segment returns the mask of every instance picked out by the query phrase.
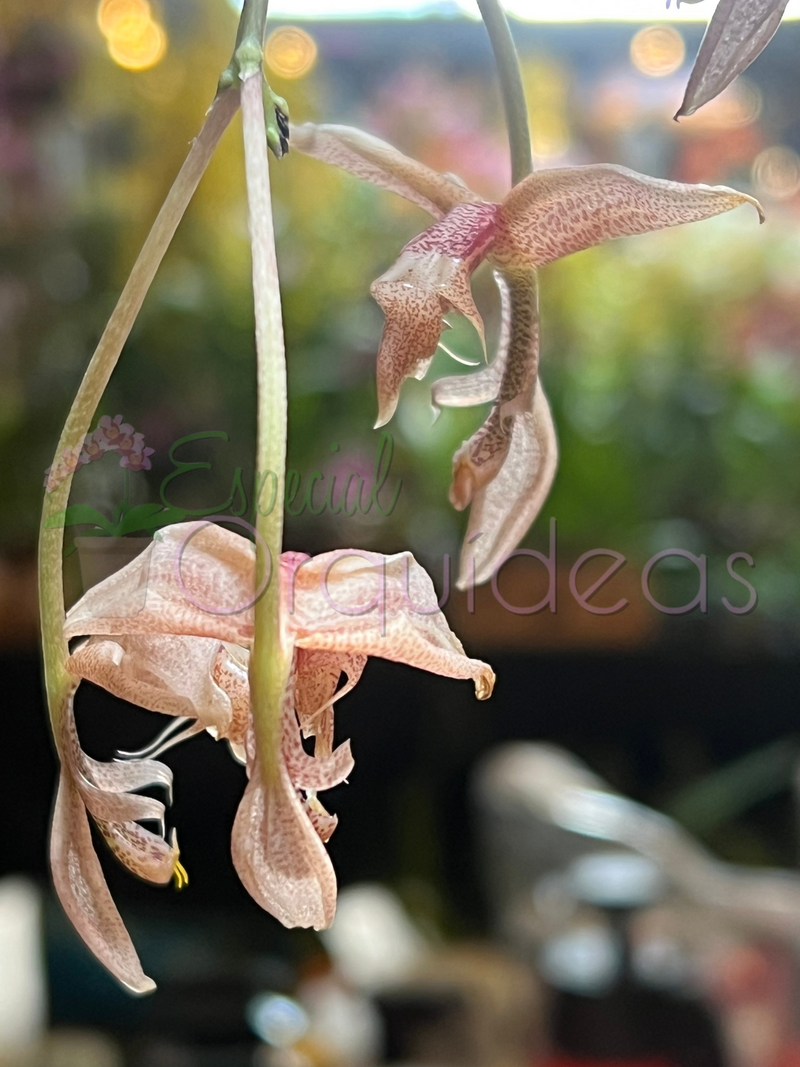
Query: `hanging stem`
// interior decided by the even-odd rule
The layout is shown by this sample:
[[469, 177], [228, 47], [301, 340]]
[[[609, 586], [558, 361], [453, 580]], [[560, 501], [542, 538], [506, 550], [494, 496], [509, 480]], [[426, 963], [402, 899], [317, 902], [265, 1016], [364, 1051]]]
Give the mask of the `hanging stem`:
[[220, 91], [236, 85], [246, 77], [262, 70], [263, 48], [266, 36], [266, 25], [269, 0], [245, 0], [240, 19], [233, 54], [229, 64], [220, 76], [219, 85]]
[[266, 25], [269, 0], [244, 0], [243, 8], [237, 33], [235, 48], [237, 50], [244, 41], [252, 40], [261, 53], [266, 35]]
[[274, 236], [261, 75], [260, 70], [244, 77], [241, 91], [246, 174], [251, 242], [256, 329], [258, 422], [256, 480], [257, 590], [269, 573], [267, 589], [255, 604], [254, 638], [250, 662], [251, 706], [264, 783], [274, 784], [278, 771], [282, 699], [291, 664], [291, 650], [286, 648], [282, 637], [280, 615], [280, 563], [282, 544], [287, 428], [287, 381], [278, 274]]
[[[217, 97], [155, 221], [90, 362], [67, 417], [53, 460], [53, 476], [57, 475], [65, 451], [72, 455], [79, 453], [95, 412], [158, 267], [215, 148], [221, 136], [238, 107], [238, 92], [228, 91]], [[68, 651], [63, 632], [65, 610], [63, 587], [63, 526], [46, 528], [46, 520], [66, 507], [73, 475], [65, 472], [65, 477], [45, 496], [39, 545], [39, 594], [46, 688], [50, 713], [56, 739], [61, 735], [60, 724], [71, 679], [66, 668]]]
[[503, 100], [510, 147], [512, 174], [512, 184], [516, 185], [532, 172], [532, 154], [528, 115], [518, 57], [506, 16], [498, 0], [477, 0], [495, 57]]

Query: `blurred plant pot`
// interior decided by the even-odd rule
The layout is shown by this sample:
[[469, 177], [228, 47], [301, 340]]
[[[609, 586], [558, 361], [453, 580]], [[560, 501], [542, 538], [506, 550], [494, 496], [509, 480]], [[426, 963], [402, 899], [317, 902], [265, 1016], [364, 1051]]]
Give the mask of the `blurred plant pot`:
[[140, 554], [152, 541], [152, 537], [101, 537], [79, 536], [74, 538], [79, 558], [80, 570], [84, 592], [124, 567]]

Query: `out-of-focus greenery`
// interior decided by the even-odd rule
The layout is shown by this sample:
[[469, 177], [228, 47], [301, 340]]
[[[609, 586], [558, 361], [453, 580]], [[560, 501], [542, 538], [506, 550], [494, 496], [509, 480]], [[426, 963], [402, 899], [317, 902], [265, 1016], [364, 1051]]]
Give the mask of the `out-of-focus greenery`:
[[[800, 460], [800, 257], [796, 200], [770, 205], [766, 227], [747, 208], [709, 222], [589, 250], [544, 270], [542, 278], [542, 373], [558, 425], [562, 456], [556, 487], [528, 542], [543, 547], [550, 515], [557, 516], [563, 559], [604, 545], [640, 563], [662, 548], [680, 548], [709, 555], [713, 599], [746, 600], [724, 571], [727, 555], [742, 550], [754, 558], [760, 609], [738, 631], [773, 641], [790, 634], [799, 594], [800, 536], [797, 519]], [[94, 5], [75, 1], [62, 9], [0, 12], [0, 257], [0, 503], [5, 551], [26, 551], [35, 543], [43, 477], [71, 396], [138, 249], [211, 99], [217, 73], [226, 64], [236, 20], [223, 0], [163, 5], [170, 51], [154, 70], [135, 74], [113, 65], [94, 21]], [[231, 438], [188, 442], [177, 455], [213, 464], [170, 485], [170, 504], [211, 510], [228, 497], [237, 465], [252, 482], [254, 360], [248, 242], [238, 120], [223, 141], [151, 292], [99, 414], [123, 414], [156, 450], [152, 472], [131, 477], [136, 501], [157, 500], [173, 441], [204, 431], [225, 431]], [[428, 219], [400, 200], [291, 152], [273, 171], [290, 381], [290, 464], [302, 476], [371, 472], [379, 437], [374, 430], [374, 360], [383, 320], [367, 289]], [[508, 167], [488, 56], [477, 47], [481, 27], [434, 22], [413, 27], [427, 42], [424, 53], [409, 47], [410, 28], [392, 44], [363, 27], [306, 27], [319, 43], [319, 63], [303, 80], [271, 82], [290, 102], [293, 118], [360, 123], [442, 170], [454, 170], [486, 195], [502, 196]], [[670, 125], [668, 108], [683, 75], [655, 84], [609, 55], [608, 70], [596, 55], [590, 77], [581, 66], [581, 42], [565, 32], [561, 63], [544, 62], [525, 38], [523, 56], [535, 123], [553, 135], [538, 142], [547, 166], [606, 159], [672, 176], [748, 185], [750, 156], [783, 133], [768, 106], [748, 131]], [[310, 551], [345, 545], [413, 550], [439, 576], [443, 552], [456, 555], [464, 520], [447, 503], [451, 455], [484, 417], [481, 409], [445, 412], [433, 426], [427, 384], [411, 381], [389, 428], [395, 442], [389, 486], [404, 482], [392, 515], [289, 517], [287, 544]], [[102, 507], [119, 497], [118, 469], [98, 463], [78, 472], [73, 499]], [[496, 334], [496, 297], [485, 267], [474, 284], [492, 339]], [[449, 347], [479, 359], [478, 339], [453, 315]], [[627, 86], [628, 118], [613, 110], [618, 79]], [[428, 377], [462, 371], [440, 352]], [[623, 56], [632, 28], [617, 26]], [[695, 173], [700, 157], [713, 173]]]

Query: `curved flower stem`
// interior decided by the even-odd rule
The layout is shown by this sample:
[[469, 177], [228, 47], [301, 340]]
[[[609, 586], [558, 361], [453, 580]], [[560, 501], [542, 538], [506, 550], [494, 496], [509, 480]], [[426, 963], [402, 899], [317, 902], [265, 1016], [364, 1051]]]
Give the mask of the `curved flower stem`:
[[516, 185], [532, 172], [532, 154], [528, 115], [518, 58], [506, 16], [498, 0], [477, 0], [495, 57], [503, 100], [510, 146], [512, 173], [512, 185]]
[[265, 784], [274, 784], [278, 776], [282, 701], [291, 663], [291, 652], [283, 638], [280, 615], [280, 581], [287, 430], [287, 383], [278, 273], [275, 249], [261, 75], [260, 69], [244, 76], [241, 90], [247, 190], [249, 210], [256, 329], [258, 412], [256, 495], [257, 565], [256, 589], [260, 589], [270, 567], [268, 586], [255, 605], [254, 639], [250, 663], [250, 693], [257, 748]]
[[254, 42], [260, 54], [262, 50], [266, 34], [266, 24], [269, 0], [245, 0], [238, 28], [235, 47], [237, 52], [243, 42], [249, 40]]
[[[239, 93], [230, 89], [217, 97], [155, 221], [90, 362], [68, 415], [56, 451], [53, 467], [54, 473], [65, 451], [73, 454], [80, 451], [92, 419], [158, 267], [216, 146], [239, 105]], [[63, 632], [65, 610], [63, 587], [63, 526], [46, 528], [46, 520], [66, 507], [72, 479], [69, 473], [45, 498], [39, 544], [39, 597], [47, 699], [57, 745], [62, 734], [61, 720], [70, 689], [70, 677], [65, 666], [68, 654]]]

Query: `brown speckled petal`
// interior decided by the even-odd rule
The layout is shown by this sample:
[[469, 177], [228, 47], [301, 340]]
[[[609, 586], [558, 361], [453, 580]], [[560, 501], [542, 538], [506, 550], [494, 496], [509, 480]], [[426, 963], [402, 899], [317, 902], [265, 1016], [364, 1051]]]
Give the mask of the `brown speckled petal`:
[[515, 419], [531, 407], [538, 371], [539, 337], [538, 296], [536, 273], [532, 270], [520, 270], [503, 276], [503, 312], [509, 324], [501, 329], [500, 348], [495, 362], [501, 367], [500, 382], [495, 403], [483, 425], [456, 452], [453, 462], [453, 481], [450, 493], [451, 502], [459, 511], [468, 506], [476, 493], [486, 487], [498, 474], [508, 456]]
[[310, 796], [304, 803], [304, 808], [312, 825], [323, 843], [327, 843], [338, 825], [338, 817], [327, 812], [315, 796]]
[[286, 926], [325, 929], [333, 920], [336, 902], [336, 878], [325, 847], [289, 777], [289, 773], [283, 761], [279, 761], [277, 780], [265, 785], [262, 778], [261, 761], [256, 758], [252, 734], [247, 745], [249, 781], [235, 819], [231, 845], [233, 862], [242, 883], [257, 903]]
[[119, 820], [111, 821], [104, 820], [93, 814], [96, 824], [107, 845], [118, 861], [137, 877], [154, 884], [166, 885], [173, 877], [179, 854], [177, 847], [170, 844], [162, 837], [153, 833], [131, 820], [145, 816], [132, 814], [128, 821]]
[[58, 739], [63, 761], [51, 830], [50, 857], [54, 886], [66, 913], [90, 949], [104, 966], [129, 990], [136, 993], [145, 993], [155, 988], [155, 983], [144, 974], [138, 956], [112, 899], [93, 845], [88, 819], [79, 786], [86, 783], [75, 732], [72, 706], [75, 688], [65, 693], [65, 702], [60, 719], [62, 736]]
[[70, 671], [106, 689], [117, 696], [155, 712], [200, 720], [204, 728], [210, 729], [219, 737], [229, 737], [234, 719], [230, 696], [214, 677], [214, 670], [225, 649], [218, 639], [159, 634], [128, 634], [116, 636], [94, 636], [79, 646], [70, 656], [67, 666]]
[[[302, 733], [304, 737], [315, 736], [315, 756], [331, 755], [333, 741], [333, 706], [357, 684], [366, 665], [367, 655], [339, 654], [298, 648], [296, 654], [295, 705]], [[342, 673], [346, 674], [347, 682], [340, 690], [336, 688]]]
[[218, 733], [216, 737], [226, 737], [236, 759], [244, 763], [243, 747], [251, 719], [250, 697], [248, 672], [249, 664], [249, 651], [234, 645], [227, 644], [219, 647], [212, 670], [212, 679], [225, 694], [229, 701], [232, 715], [230, 725], [225, 733]]
[[342, 743], [330, 755], [324, 756], [310, 755], [305, 752], [301, 743], [300, 729], [294, 709], [287, 704], [284, 709], [282, 755], [291, 781], [295, 788], [307, 791], [320, 791], [330, 789], [346, 780], [353, 769], [354, 764], [349, 741]]
[[720, 0], [706, 31], [691, 74], [684, 99], [675, 117], [689, 116], [715, 97], [754, 61], [769, 42], [780, 25], [788, 0]]
[[441, 218], [457, 204], [480, 202], [481, 198], [456, 180], [404, 155], [389, 144], [356, 128], [336, 125], [317, 125], [309, 123], [291, 129], [291, 148], [343, 169], [359, 178], [398, 194], [423, 208], [436, 218]]
[[484, 344], [483, 322], [471, 295], [470, 276], [489, 248], [495, 232], [496, 205], [482, 203], [461, 205], [408, 244], [394, 265], [372, 284], [371, 292], [387, 317], [379, 350], [377, 365], [378, 419], [375, 426], [383, 426], [393, 415], [403, 382], [409, 377], [423, 378], [435, 353], [443, 326], [443, 315], [453, 309], [464, 315], [475, 328]]
[[755, 207], [763, 221], [763, 211], [755, 199], [727, 187], [683, 184], [642, 175], [621, 166], [602, 164], [536, 172], [514, 187], [500, 206], [497, 221], [497, 235], [492, 248], [492, 261], [501, 268], [538, 267], [574, 252], [619, 237], [644, 233], [709, 218], [748, 203]]
[[451, 407], [467, 407], [495, 401], [499, 393], [506, 366], [511, 330], [511, 307], [508, 285], [499, 271], [494, 271], [494, 277], [501, 297], [501, 321], [496, 354], [491, 364], [479, 371], [450, 376], [438, 380], [432, 385], [431, 397], [434, 408]]
[[408, 377], [423, 378], [434, 356], [442, 330], [444, 309], [441, 300], [435, 292], [389, 280], [385, 276], [372, 284], [371, 293], [380, 305], [386, 317], [377, 358], [376, 380], [378, 411], [375, 428], [385, 425], [392, 417], [396, 409], [402, 384]]
[[467, 530], [462, 551], [458, 587], [463, 589], [473, 582], [479, 584], [488, 580], [507, 555], [515, 549], [539, 513], [549, 493], [557, 469], [558, 459], [557, 439], [548, 403], [539, 382], [535, 390], [533, 410], [515, 416], [508, 456], [497, 477], [473, 496]]
[[139, 994], [152, 991], [156, 984], [144, 974], [140, 961], [106, 884], [93, 844], [85, 808], [74, 782], [67, 771], [61, 772], [51, 832], [50, 862], [55, 889], [67, 915], [86, 944], [102, 964], [130, 991]]
[[212, 637], [235, 644], [247, 645], [252, 641], [255, 561], [253, 544], [244, 537], [209, 522], [192, 522], [171, 525], [159, 531], [151, 545], [127, 566], [88, 591], [66, 616], [65, 635], [68, 639], [84, 635], [171, 634]]
[[[63, 721], [63, 742], [61, 748], [68, 771], [88, 812], [93, 816], [115, 855], [131, 872], [150, 882], [165, 884], [172, 876], [179, 853], [163, 839], [165, 808], [163, 803], [153, 798], [129, 793], [123, 790], [159, 784], [171, 790], [172, 774], [169, 768], [153, 760], [133, 761], [129, 763], [103, 764], [87, 756], [81, 749], [75, 725], [73, 705], [70, 700]], [[140, 820], [156, 821], [162, 829], [162, 835], [157, 835], [136, 824]]]
[[485, 699], [491, 694], [495, 676], [488, 664], [468, 658], [438, 607], [437, 598], [431, 579], [409, 552], [388, 556], [364, 551], [343, 549], [313, 557], [296, 570], [292, 579], [294, 587], [294, 611], [287, 617], [286, 624], [298, 648], [376, 656], [404, 663], [452, 678], [472, 678], [478, 698]]

